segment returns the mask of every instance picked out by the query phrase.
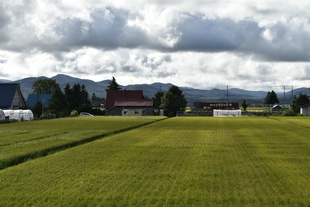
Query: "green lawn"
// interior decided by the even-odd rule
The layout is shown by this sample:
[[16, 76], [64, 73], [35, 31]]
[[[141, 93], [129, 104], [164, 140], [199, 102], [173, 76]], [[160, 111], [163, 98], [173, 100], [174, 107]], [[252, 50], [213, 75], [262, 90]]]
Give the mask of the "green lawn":
[[309, 117], [288, 118], [284, 117], [271, 118], [259, 117], [224, 118], [204, 117], [179, 117], [164, 120], [136, 129], [114, 135], [12, 167], [0, 171], [0, 206], [306, 206], [310, 205], [310, 138]]

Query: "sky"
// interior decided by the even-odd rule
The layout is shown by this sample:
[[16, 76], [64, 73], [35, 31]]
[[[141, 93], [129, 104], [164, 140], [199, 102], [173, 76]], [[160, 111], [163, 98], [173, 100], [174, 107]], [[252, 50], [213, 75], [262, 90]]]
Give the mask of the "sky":
[[61, 73], [79, 78], [100, 81], [115, 78], [120, 85], [161, 82], [170, 83], [178, 86], [202, 89], [223, 88], [227, 86], [255, 90], [282, 90], [283, 86], [310, 87], [310, 1], [302, 0], [262, 0], [258, 1], [240, 0], [102, 0], [16, 0], [10, 1], [0, 0], [0, 79], [16, 80], [28, 77], [46, 76], [51, 77]]

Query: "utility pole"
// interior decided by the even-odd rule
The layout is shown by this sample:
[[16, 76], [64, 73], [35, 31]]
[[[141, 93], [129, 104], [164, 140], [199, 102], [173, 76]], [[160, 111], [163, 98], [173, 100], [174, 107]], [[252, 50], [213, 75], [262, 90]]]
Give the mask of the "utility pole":
[[228, 84], [227, 86], [227, 96], [226, 105], [228, 111]]
[[292, 84], [292, 102], [294, 98], [293, 86]]

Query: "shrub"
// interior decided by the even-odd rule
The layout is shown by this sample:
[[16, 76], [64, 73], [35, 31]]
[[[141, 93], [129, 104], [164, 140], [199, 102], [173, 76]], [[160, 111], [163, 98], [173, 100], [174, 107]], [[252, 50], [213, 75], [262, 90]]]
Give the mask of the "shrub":
[[78, 116], [78, 111], [76, 110], [72, 110], [70, 114], [70, 117], [74, 117]]
[[296, 116], [297, 115], [292, 109], [288, 109], [286, 110], [281, 114], [284, 116]]

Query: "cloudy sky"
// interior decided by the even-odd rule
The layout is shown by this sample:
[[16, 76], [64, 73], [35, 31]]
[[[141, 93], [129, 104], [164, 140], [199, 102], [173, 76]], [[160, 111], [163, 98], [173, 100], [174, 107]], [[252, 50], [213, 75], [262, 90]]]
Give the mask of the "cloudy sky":
[[14, 0], [10, 1], [0, 0], [0, 79], [16, 80], [27, 77], [45, 76], [51, 77], [57, 74], [65, 74], [80, 78], [98, 81], [110, 79], [114, 76], [119, 84], [125, 85], [130, 84], [160, 82], [203, 89], [230, 87], [238, 87], [247, 89], [282, 90], [283, 86], [310, 87], [310, 1], [302, 0], [262, 0], [258, 1], [240, 0], [87, 0]]

